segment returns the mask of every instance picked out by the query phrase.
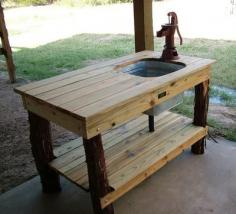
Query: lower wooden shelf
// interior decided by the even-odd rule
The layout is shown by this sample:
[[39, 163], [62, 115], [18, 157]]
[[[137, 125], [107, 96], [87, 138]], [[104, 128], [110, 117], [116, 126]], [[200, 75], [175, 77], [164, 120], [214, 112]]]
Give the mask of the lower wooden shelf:
[[[144, 115], [108, 132], [103, 134], [103, 138], [109, 185], [114, 190], [100, 200], [103, 208], [107, 206], [144, 180], [182, 152], [187, 148], [202, 138], [207, 134], [207, 128], [199, 127], [192, 125], [192, 120], [183, 116], [174, 113], [166, 112], [155, 118], [156, 121], [155, 132], [150, 133], [148, 130], [148, 117]], [[85, 160], [85, 156], [81, 138], [79, 138], [55, 149], [54, 154], [58, 157], [50, 163], [50, 167], [52, 168], [85, 190], [89, 190], [89, 185], [88, 181], [87, 168]]]

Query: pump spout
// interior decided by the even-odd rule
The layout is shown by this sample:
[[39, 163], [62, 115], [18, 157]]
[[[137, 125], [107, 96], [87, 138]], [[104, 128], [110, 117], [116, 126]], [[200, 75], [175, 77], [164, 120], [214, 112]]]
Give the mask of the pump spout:
[[166, 36], [170, 33], [169, 30], [169, 28], [164, 26], [161, 27], [163, 28], [159, 31], [157, 31], [157, 37], [161, 37]]

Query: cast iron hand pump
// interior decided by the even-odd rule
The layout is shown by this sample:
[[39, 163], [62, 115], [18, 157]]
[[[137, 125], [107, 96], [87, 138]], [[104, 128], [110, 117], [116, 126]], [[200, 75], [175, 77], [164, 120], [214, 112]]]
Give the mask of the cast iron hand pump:
[[183, 41], [179, 30], [178, 23], [178, 19], [176, 13], [174, 12], [170, 12], [167, 14], [169, 18], [169, 23], [162, 25], [162, 29], [161, 30], [157, 32], [157, 37], [161, 37], [165, 36], [165, 44], [164, 49], [162, 53], [162, 57], [161, 58], [165, 60], [174, 60], [179, 59], [178, 55], [174, 42], [174, 37], [176, 30], [180, 39], [180, 44], [181, 46]]

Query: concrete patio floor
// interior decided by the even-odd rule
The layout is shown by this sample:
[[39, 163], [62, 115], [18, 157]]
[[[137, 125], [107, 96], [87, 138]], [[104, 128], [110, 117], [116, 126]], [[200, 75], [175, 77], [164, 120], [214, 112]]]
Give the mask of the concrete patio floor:
[[[208, 141], [206, 154], [201, 156], [193, 155], [187, 151], [152, 176], [137, 187], [118, 200], [114, 205], [116, 214], [189, 214], [206, 214], [210, 213], [219, 214], [236, 214], [236, 144], [222, 139], [217, 140], [221, 143], [216, 144]], [[62, 178], [62, 184], [63, 190], [61, 193], [53, 195], [46, 195], [41, 193], [40, 179], [36, 177], [0, 196], [0, 214], [50, 214], [54, 213], [61, 214], [92, 214], [92, 211], [89, 194], [81, 190], [74, 185]]]

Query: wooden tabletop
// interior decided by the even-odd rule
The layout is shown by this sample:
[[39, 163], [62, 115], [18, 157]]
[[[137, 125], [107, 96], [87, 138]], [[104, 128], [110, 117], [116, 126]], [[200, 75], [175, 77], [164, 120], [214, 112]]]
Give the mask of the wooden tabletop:
[[[96, 135], [136, 116], [155, 105], [160, 103], [181, 92], [190, 88], [199, 83], [209, 79], [210, 66], [215, 60], [203, 59], [195, 57], [181, 56], [178, 62], [186, 63], [186, 67], [173, 73], [160, 77], [154, 77], [150, 78], [134, 76], [121, 71], [123, 67], [144, 58], [160, 58], [159, 53], [150, 51], [141, 52], [94, 65], [78, 70], [70, 72], [54, 77], [15, 88], [16, 92], [22, 95], [23, 102], [26, 109], [48, 120], [56, 123], [86, 138], [90, 138]], [[158, 95], [164, 91], [167, 95], [161, 98]]]

